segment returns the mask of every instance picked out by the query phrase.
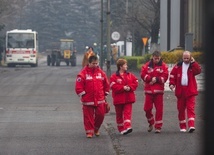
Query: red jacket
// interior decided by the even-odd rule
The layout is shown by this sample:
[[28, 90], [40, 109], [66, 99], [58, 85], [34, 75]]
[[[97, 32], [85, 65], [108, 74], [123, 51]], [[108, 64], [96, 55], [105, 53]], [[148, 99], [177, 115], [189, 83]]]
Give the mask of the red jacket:
[[[141, 77], [144, 82], [144, 89], [145, 93], [151, 94], [160, 93], [164, 93], [164, 84], [167, 80], [169, 75], [168, 71], [168, 67], [161, 59], [158, 64], [153, 64], [153, 62], [151, 59], [150, 61], [143, 65], [141, 71]], [[153, 77], [156, 77], [157, 82], [152, 85], [150, 83]]]
[[[197, 85], [195, 76], [201, 73], [201, 66], [196, 62], [192, 62], [189, 67], [187, 72], [188, 78], [188, 88], [186, 96], [188, 96], [197, 95], [198, 93], [197, 89]], [[178, 98], [179, 97], [182, 95], [181, 83], [182, 71], [182, 66], [183, 62], [178, 62], [173, 68], [170, 73], [169, 83], [169, 87], [170, 85], [174, 85], [175, 87], [175, 94]]]
[[[136, 89], [138, 85], [138, 80], [135, 76], [134, 74], [127, 72], [126, 71], [123, 75], [123, 77], [121, 77], [118, 71], [117, 72], [111, 75], [110, 82], [110, 86], [112, 90], [113, 104], [115, 105], [119, 104], [134, 103], [136, 100], [135, 94], [134, 92]], [[126, 91], [124, 90], [124, 86], [126, 86], [127, 84], [130, 88], [130, 91]]]
[[99, 67], [95, 68], [89, 68], [87, 64], [86, 68], [85, 66], [82, 71], [77, 75], [76, 82], [75, 90], [77, 95], [79, 95], [81, 98], [81, 102], [85, 105], [92, 105], [97, 106], [97, 105], [105, 102], [105, 96], [109, 94], [109, 88], [110, 90], [109, 82], [105, 73]]

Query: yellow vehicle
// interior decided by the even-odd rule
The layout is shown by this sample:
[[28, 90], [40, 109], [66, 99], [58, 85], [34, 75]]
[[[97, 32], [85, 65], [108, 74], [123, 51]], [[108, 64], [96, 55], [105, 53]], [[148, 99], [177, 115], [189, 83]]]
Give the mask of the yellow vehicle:
[[60, 49], [58, 50], [54, 49], [54, 51], [53, 49], [50, 55], [48, 55], [47, 60], [48, 65], [52, 64], [53, 67], [56, 63], [56, 66], [60, 66], [60, 63], [64, 61], [68, 67], [70, 63], [72, 67], [73, 66], [76, 66], [76, 53], [74, 48], [73, 41], [72, 39], [60, 39]]

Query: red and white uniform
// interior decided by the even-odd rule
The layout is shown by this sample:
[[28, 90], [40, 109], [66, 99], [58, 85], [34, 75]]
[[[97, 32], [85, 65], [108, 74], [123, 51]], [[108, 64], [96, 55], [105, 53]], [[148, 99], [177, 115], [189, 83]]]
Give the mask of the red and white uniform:
[[190, 64], [187, 70], [187, 76], [188, 82], [186, 85], [182, 85], [182, 68], [183, 62], [178, 62], [173, 68], [170, 73], [169, 84], [175, 86], [175, 96], [177, 97], [177, 101], [178, 117], [179, 121], [180, 129], [186, 129], [186, 123], [185, 110], [187, 110], [188, 126], [190, 127], [194, 127], [195, 117], [195, 111], [194, 113], [195, 105], [195, 97], [198, 93], [197, 89], [197, 85], [195, 76], [201, 73], [201, 66], [196, 62], [190, 63]]
[[[118, 130], [121, 133], [125, 132], [128, 129], [133, 127], [131, 127], [132, 113], [132, 105], [136, 100], [135, 94], [134, 92], [138, 86], [138, 81], [137, 77], [133, 74], [128, 72], [124, 72], [124, 73], [122, 76], [117, 70], [117, 72], [111, 75], [110, 82], [110, 86], [112, 90], [112, 93], [113, 103], [115, 107], [116, 115], [116, 119]], [[130, 88], [130, 90], [129, 91], [125, 91], [123, 87], [128, 85]]]
[[[151, 125], [155, 124], [155, 128], [157, 129], [161, 129], [163, 122], [162, 117], [163, 119], [163, 99], [164, 89], [164, 85], [168, 78], [168, 67], [161, 59], [158, 64], [154, 64], [152, 60], [151, 60], [142, 66], [141, 73], [141, 77], [144, 82], [145, 101], [144, 106], [144, 111], [145, 111], [148, 123]], [[156, 109], [155, 118], [156, 119], [154, 119], [152, 111], [153, 107], [153, 102]], [[151, 82], [153, 77], [155, 77], [157, 81], [156, 83], [152, 84], [149, 83]]]
[[106, 74], [99, 67], [95, 68], [89, 68], [87, 64], [77, 76], [76, 80], [76, 84], [75, 88], [76, 94], [80, 96], [81, 97], [81, 101], [83, 105], [84, 126], [86, 131], [86, 134], [91, 133], [93, 135], [94, 131], [98, 131], [104, 119], [105, 111], [105, 96], [109, 94], [109, 90], [110, 88], [108, 80]]

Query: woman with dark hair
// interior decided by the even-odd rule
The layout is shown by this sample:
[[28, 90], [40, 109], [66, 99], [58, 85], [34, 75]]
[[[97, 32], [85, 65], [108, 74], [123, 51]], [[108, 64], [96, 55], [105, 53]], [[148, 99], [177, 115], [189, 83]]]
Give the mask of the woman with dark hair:
[[117, 67], [117, 69], [116, 73], [112, 74], [110, 80], [110, 87], [112, 90], [113, 103], [115, 108], [116, 113], [116, 117], [117, 127], [119, 132], [124, 135], [131, 133], [133, 129], [132, 128], [132, 123], [131, 125], [132, 117], [132, 104], [135, 103], [136, 99], [134, 91], [137, 89], [138, 85], [138, 81], [137, 77], [133, 74], [127, 71], [127, 61], [124, 59], [118, 59], [116, 63]]

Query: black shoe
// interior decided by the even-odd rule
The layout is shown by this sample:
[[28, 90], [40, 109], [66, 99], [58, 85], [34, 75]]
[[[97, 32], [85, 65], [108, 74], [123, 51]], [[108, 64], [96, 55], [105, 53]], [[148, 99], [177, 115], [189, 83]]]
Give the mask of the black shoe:
[[194, 127], [190, 127], [189, 129], [189, 133], [193, 133], [195, 130], [195, 128]]
[[127, 131], [122, 134], [126, 135], [132, 132], [134, 130], [131, 128], [129, 128], [126, 130]]

